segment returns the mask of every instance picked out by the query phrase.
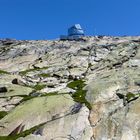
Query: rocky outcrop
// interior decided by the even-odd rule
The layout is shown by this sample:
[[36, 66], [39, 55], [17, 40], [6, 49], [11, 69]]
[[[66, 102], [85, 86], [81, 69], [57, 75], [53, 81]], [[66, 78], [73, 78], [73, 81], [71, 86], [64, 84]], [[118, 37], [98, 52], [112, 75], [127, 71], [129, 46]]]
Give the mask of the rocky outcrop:
[[5, 40], [0, 40], [0, 139], [17, 140], [101, 140], [140, 140], [140, 110], [139, 112], [140, 104], [140, 37], [117, 37], [97, 36], [95, 37], [84, 37], [83, 40], [77, 41], [62, 41], [58, 40], [54, 41], [27, 41]]

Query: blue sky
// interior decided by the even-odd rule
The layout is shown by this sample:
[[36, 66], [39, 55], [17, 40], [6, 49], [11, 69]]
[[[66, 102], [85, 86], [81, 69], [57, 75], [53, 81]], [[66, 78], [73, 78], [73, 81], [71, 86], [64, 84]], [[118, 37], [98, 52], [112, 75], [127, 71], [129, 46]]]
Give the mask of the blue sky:
[[115, 36], [120, 35], [140, 35], [140, 0], [0, 0], [0, 38], [8, 38], [23, 39], [53, 39], [57, 38], [62, 34], [67, 34], [67, 28], [72, 25], [76, 23], [80, 23], [85, 31], [86, 35], [113, 35]]

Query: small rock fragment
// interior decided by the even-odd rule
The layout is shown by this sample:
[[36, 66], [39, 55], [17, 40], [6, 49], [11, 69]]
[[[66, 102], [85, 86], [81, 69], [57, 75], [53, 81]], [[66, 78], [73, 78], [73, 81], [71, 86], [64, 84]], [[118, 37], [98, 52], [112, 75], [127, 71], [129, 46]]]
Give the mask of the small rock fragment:
[[74, 114], [79, 112], [82, 107], [82, 104], [80, 103], [75, 103], [75, 104], [71, 110], [71, 114]]

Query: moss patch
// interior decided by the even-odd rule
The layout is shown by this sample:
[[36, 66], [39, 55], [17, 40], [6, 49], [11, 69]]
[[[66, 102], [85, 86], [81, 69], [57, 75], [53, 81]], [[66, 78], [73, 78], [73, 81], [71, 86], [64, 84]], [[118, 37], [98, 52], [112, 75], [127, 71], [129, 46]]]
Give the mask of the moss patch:
[[46, 87], [46, 85], [42, 84], [38, 84], [33, 87], [36, 91], [37, 91], [42, 89]]
[[126, 99], [128, 103], [132, 101], [137, 99], [138, 97], [139, 99], [140, 94], [127, 93], [129, 94], [126, 95]]
[[83, 80], [77, 80], [73, 81], [66, 86], [70, 88], [71, 88], [77, 91], [72, 95], [72, 99], [73, 98], [75, 102], [84, 103], [89, 109], [90, 111], [92, 108], [90, 104], [86, 99], [85, 96], [86, 98], [86, 90], [83, 90], [84, 86], [86, 85]]
[[10, 74], [8, 72], [1, 70], [0, 69], [0, 74]]
[[8, 113], [5, 111], [0, 111], [0, 119], [1, 119], [7, 115]]
[[136, 95], [132, 93], [128, 93], [126, 96], [127, 101], [131, 100], [131, 99], [135, 98]]
[[83, 80], [76, 80], [71, 82], [66, 86], [73, 89], [75, 90], [77, 90], [84, 89], [82, 88], [86, 85]]
[[76, 103], [77, 102], [84, 104], [83, 103], [87, 106], [90, 111], [92, 108], [90, 104], [86, 99], [85, 97], [86, 95], [86, 91], [84, 90], [79, 90], [75, 92], [72, 96], [72, 97]]
[[22, 103], [23, 102], [24, 102], [33, 98], [36, 98], [32, 96], [28, 96], [24, 95], [19, 97], [23, 97], [23, 98], [17, 105]]
[[40, 77], [50, 77], [50, 74], [44, 73], [37, 75]]
[[30, 69], [23, 71], [19, 72], [19, 74], [24, 75], [25, 75], [29, 72], [42, 70], [44, 69], [48, 69], [48, 67], [44, 67], [42, 68], [36, 68]]
[[0, 140], [16, 140], [17, 138], [9, 136], [0, 136]]

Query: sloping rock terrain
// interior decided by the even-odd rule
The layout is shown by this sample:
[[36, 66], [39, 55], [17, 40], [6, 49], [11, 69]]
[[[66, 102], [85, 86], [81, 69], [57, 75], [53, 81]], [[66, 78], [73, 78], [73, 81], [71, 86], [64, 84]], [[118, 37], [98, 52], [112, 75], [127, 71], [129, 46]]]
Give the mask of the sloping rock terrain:
[[78, 41], [63, 41], [59, 40], [53, 41], [44, 40], [30, 41], [4, 40], [0, 40], [0, 140], [82, 140], [140, 140], [140, 58], [140, 37], [121, 37], [99, 36], [93, 37], [85, 37]]

